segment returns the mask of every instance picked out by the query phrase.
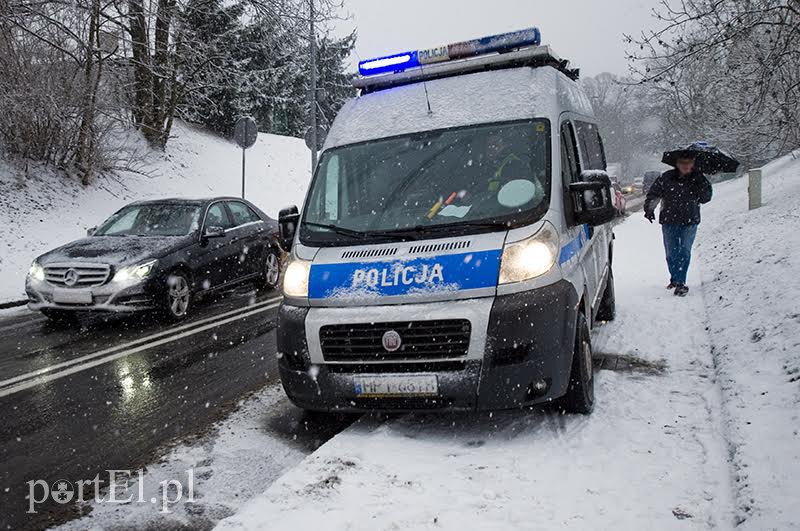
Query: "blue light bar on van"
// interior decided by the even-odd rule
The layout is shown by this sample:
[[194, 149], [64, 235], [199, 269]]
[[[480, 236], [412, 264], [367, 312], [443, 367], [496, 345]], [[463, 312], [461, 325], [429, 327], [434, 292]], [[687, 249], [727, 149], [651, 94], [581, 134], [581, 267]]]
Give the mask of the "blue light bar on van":
[[406, 52], [378, 58], [370, 59], [359, 62], [359, 72], [365, 76], [374, 75], [389, 72], [395, 72], [418, 66], [417, 51], [412, 52]]
[[423, 65], [449, 61], [473, 56], [506, 51], [527, 46], [538, 46], [541, 42], [541, 35], [538, 28], [533, 27], [517, 31], [485, 37], [468, 41], [459, 42], [433, 48], [407, 52], [371, 59], [359, 62], [359, 73], [363, 76], [370, 76], [390, 72], [398, 72]]

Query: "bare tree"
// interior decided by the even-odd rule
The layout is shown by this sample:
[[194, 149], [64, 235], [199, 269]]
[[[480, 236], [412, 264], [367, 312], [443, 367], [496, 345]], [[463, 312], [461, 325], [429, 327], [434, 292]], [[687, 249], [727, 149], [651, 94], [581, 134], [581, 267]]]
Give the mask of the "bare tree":
[[631, 55], [633, 72], [641, 82], [651, 85], [672, 104], [672, 127], [685, 127], [718, 141], [725, 141], [751, 165], [785, 153], [800, 145], [800, 3], [796, 0], [682, 0], [673, 2], [664, 0], [655, 15], [661, 27], [635, 38], [629, 36], [629, 41], [638, 45], [639, 51]]

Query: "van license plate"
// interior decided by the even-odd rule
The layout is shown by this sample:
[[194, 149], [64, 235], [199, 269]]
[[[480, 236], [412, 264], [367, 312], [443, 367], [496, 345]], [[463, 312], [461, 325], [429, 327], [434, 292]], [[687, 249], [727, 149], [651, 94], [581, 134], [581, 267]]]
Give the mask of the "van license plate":
[[360, 397], [412, 396], [438, 396], [438, 383], [436, 375], [375, 375], [373, 376], [359, 376], [354, 378], [355, 394]]
[[91, 290], [81, 289], [55, 289], [53, 293], [53, 302], [65, 304], [91, 304], [93, 300]]

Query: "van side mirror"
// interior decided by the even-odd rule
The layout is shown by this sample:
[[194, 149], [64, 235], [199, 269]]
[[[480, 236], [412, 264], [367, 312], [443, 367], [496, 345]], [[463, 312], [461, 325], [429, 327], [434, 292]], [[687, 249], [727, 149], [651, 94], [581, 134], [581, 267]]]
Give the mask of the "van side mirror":
[[581, 181], [569, 184], [569, 194], [571, 195], [573, 208], [572, 219], [575, 225], [584, 224], [591, 226], [601, 225], [611, 221], [616, 217], [610, 178], [606, 172], [595, 170], [581, 172]]
[[291, 250], [297, 227], [300, 215], [297, 206], [291, 206], [280, 211], [278, 220], [280, 241], [281, 245], [286, 252]]
[[86, 232], [87, 237], [89, 237], [93, 236], [97, 228], [98, 227], [90, 227], [92, 228], [88, 228]]

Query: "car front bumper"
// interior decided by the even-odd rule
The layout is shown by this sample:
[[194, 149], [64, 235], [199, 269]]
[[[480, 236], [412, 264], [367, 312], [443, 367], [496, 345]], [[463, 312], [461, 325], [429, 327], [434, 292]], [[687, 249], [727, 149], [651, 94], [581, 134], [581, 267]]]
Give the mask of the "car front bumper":
[[[560, 397], [566, 392], [571, 367], [578, 302], [574, 288], [565, 280], [530, 291], [483, 299], [489, 315], [475, 320], [475, 309], [481, 299], [453, 301], [446, 303], [452, 315], [471, 316], [473, 341], [469, 356], [457, 361], [408, 361], [385, 363], [328, 363], [320, 360], [313, 340], [311, 350], [307, 330], [318, 330], [307, 322], [311, 309], [283, 304], [280, 309], [277, 340], [280, 376], [287, 395], [297, 406], [310, 410], [343, 412], [433, 410], [501, 410], [547, 402]], [[369, 374], [415, 374], [436, 375], [438, 397], [397, 397], [363, 398], [355, 393], [355, 377]], [[397, 322], [408, 320], [409, 316], [430, 315], [437, 310], [431, 303], [361, 308], [365, 316], [395, 312]], [[336, 309], [328, 309], [326, 316], [330, 324], [335, 324]]]
[[[80, 289], [91, 294], [91, 302], [70, 303], [62, 302], [57, 302], [56, 292], [59, 288], [45, 281], [33, 281], [29, 278], [26, 284], [26, 291], [28, 298], [28, 308], [32, 310], [53, 310], [110, 312], [117, 313], [141, 311], [155, 309], [158, 305], [156, 283], [153, 279], [148, 279], [134, 283], [116, 283], [112, 281], [102, 285]], [[61, 288], [68, 291], [75, 288]]]

